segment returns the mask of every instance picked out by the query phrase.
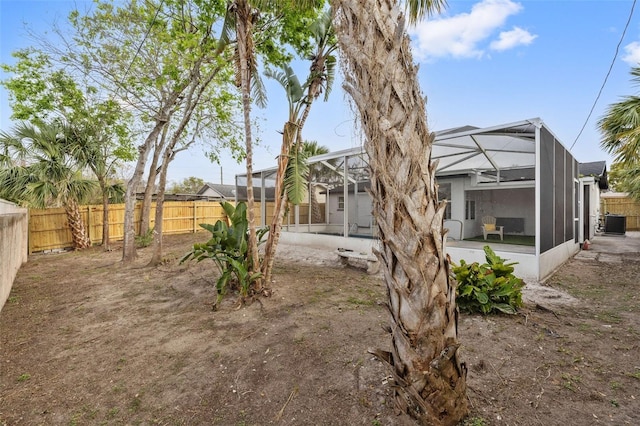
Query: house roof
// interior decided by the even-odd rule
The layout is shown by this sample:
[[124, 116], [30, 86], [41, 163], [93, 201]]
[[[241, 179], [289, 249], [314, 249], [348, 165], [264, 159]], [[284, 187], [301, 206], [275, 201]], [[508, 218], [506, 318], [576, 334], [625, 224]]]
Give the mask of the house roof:
[[603, 176], [606, 172], [606, 161], [596, 161], [598, 162], [579, 163], [579, 174], [585, 176], [590, 176], [599, 177]]
[[[214, 197], [230, 200], [247, 201], [247, 190], [246, 186], [240, 186], [219, 184], [205, 183], [202, 188], [197, 193], [201, 195], [212, 191], [216, 194], [207, 194], [209, 198]], [[273, 201], [275, 198], [275, 188], [271, 187], [265, 187], [265, 197], [266, 201]], [[259, 187], [254, 187], [254, 194], [256, 199], [259, 199], [261, 190]]]
[[221, 198], [228, 199], [234, 199], [236, 195], [236, 189], [235, 185], [216, 184], [207, 182], [203, 186], [196, 194], [204, 194], [207, 190], [211, 190], [218, 194]]
[[605, 190], [609, 188], [608, 183], [606, 164], [606, 161], [599, 161], [595, 162], [579, 163], [579, 175], [584, 176], [591, 176], [595, 178], [598, 183], [601, 190]]

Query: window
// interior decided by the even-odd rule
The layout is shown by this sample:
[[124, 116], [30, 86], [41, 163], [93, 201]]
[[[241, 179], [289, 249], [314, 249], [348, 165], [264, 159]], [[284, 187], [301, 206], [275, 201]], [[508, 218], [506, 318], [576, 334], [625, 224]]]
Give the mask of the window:
[[465, 203], [465, 219], [468, 220], [475, 220], [476, 214], [475, 200], [466, 200]]
[[338, 210], [340, 211], [344, 210], [345, 200], [344, 196], [339, 196], [338, 199]]

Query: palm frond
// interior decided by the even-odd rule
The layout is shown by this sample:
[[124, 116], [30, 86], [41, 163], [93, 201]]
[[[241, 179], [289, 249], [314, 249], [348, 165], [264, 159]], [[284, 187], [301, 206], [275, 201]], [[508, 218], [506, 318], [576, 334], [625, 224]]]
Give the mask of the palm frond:
[[292, 69], [289, 65], [284, 65], [281, 70], [276, 71], [269, 68], [265, 70], [264, 75], [275, 80], [285, 89], [286, 94], [289, 105], [289, 117], [291, 118], [294, 113], [295, 106], [305, 95], [304, 91], [305, 87], [301, 85], [300, 81]]
[[412, 24], [416, 22], [424, 16], [428, 16], [432, 15], [436, 13], [441, 13], [447, 6], [447, 0], [406, 0], [406, 7], [409, 13], [409, 20]]
[[302, 144], [302, 149], [306, 157], [307, 158], [318, 155], [329, 153], [329, 148], [323, 145], [321, 145], [316, 141], [304, 141], [303, 146]]
[[218, 53], [222, 52], [226, 47], [230, 45], [235, 34], [236, 22], [236, 18], [235, 13], [233, 13], [228, 9], [224, 17], [223, 23], [217, 45], [216, 49]]
[[600, 146], [609, 153], [616, 155], [616, 160], [625, 163], [633, 162], [637, 160], [637, 156], [640, 151], [640, 97], [636, 96], [627, 96], [621, 101], [615, 104], [610, 105], [605, 114], [597, 123], [602, 135]]
[[126, 190], [123, 184], [118, 182], [110, 185], [107, 187], [107, 191], [110, 203], [124, 203], [125, 194]]
[[266, 90], [263, 82], [256, 70], [256, 72], [252, 74], [251, 85], [251, 92], [252, 96], [257, 106], [264, 109], [267, 105], [267, 101]]
[[328, 101], [329, 95], [331, 91], [333, 84], [335, 80], [335, 73], [337, 62], [336, 56], [330, 55], [326, 57], [325, 65], [326, 69], [325, 71], [324, 88], [323, 86], [324, 92], [324, 102]]
[[306, 154], [295, 146], [292, 148], [283, 184], [289, 200], [295, 205], [302, 203], [307, 195], [307, 178], [309, 171]]
[[[21, 204], [25, 204], [39, 208], [62, 204], [69, 196], [80, 202], [93, 194], [96, 185], [94, 181], [90, 181], [83, 179], [80, 173], [81, 165], [70, 156], [66, 145], [63, 129], [59, 123], [39, 123], [35, 124], [21, 123], [14, 127], [11, 141], [24, 157], [24, 165], [19, 165], [2, 171], [3, 193], [10, 195], [13, 200], [19, 200]], [[6, 138], [7, 134], [1, 135]]]
[[318, 42], [326, 39], [331, 36], [332, 30], [332, 9], [328, 9], [321, 13], [318, 17], [310, 26], [310, 31], [314, 39]]

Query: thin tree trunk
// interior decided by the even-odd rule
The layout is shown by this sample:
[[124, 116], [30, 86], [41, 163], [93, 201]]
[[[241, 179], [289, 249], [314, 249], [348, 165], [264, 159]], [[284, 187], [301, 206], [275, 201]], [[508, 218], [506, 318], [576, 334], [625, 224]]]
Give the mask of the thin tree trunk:
[[379, 232], [380, 248], [377, 254], [381, 262], [387, 290], [391, 325], [392, 349], [390, 353], [378, 350], [375, 354], [392, 366], [397, 407], [426, 425], [456, 425], [467, 413], [466, 368], [458, 356], [456, 292], [455, 283], [450, 281], [449, 266], [445, 251], [445, 236], [443, 230], [444, 203], [437, 202], [436, 165], [431, 163], [431, 148], [434, 135], [428, 131], [425, 108], [401, 14], [394, 0], [333, 0], [336, 10], [336, 30], [345, 65], [345, 88], [352, 97], [359, 111], [366, 137], [365, 148], [369, 158], [373, 212]]
[[131, 264], [136, 257], [134, 217], [136, 198], [136, 189], [140, 181], [143, 174], [149, 150], [152, 144], [168, 121], [168, 119], [163, 120], [157, 120], [153, 129], [147, 137], [144, 143], [138, 147], [139, 156], [134, 173], [127, 185], [125, 196], [124, 238], [123, 245], [123, 253], [122, 262], [126, 265]]
[[65, 211], [67, 216], [68, 223], [71, 229], [73, 243], [76, 250], [84, 249], [90, 247], [91, 243], [87, 235], [86, 228], [81, 216], [77, 202], [71, 199], [64, 204]]
[[149, 231], [150, 225], [150, 215], [153, 196], [156, 187], [157, 169], [159, 159], [163, 151], [162, 148], [165, 144], [166, 136], [170, 126], [164, 126], [160, 139], [156, 140], [152, 160], [149, 167], [149, 172], [144, 196], [141, 207], [141, 213], [140, 226], [138, 230], [138, 235], [143, 236]]
[[270, 285], [274, 261], [281, 232], [287, 197], [283, 190], [286, 171], [292, 149], [301, 150], [303, 142], [301, 131], [310, 113], [311, 105], [319, 94], [324, 73], [317, 70], [324, 71], [326, 56], [318, 52], [310, 67], [310, 72], [316, 76], [309, 86], [307, 93], [305, 106], [299, 119], [295, 123], [290, 120], [286, 122], [283, 131], [283, 138], [280, 155], [278, 159], [278, 167], [275, 185], [275, 207], [274, 216], [271, 222], [262, 265], [262, 271], [265, 287]]
[[[252, 26], [252, 15], [251, 8], [246, 0], [236, 1], [237, 25], [236, 31], [237, 35], [237, 45], [239, 61], [239, 69], [242, 98], [245, 135], [246, 155], [248, 224], [249, 229], [248, 246], [248, 252], [251, 262], [251, 272], [260, 271], [260, 265], [256, 231], [255, 202], [252, 178], [253, 170], [252, 164], [253, 160], [251, 121], [250, 117], [251, 107], [250, 90], [251, 84], [251, 69], [249, 65], [250, 55], [253, 55]], [[262, 291], [262, 277], [255, 281], [254, 289], [257, 293]]]
[[[220, 69], [215, 69], [204, 79], [200, 79], [200, 65], [203, 63], [199, 61], [192, 71], [188, 91], [184, 103], [184, 113], [180, 121], [174, 131], [169, 142], [164, 150], [162, 162], [160, 169], [157, 198], [156, 199], [156, 211], [154, 228], [153, 249], [153, 254], [148, 266], [154, 266], [160, 264], [162, 260], [163, 220], [163, 209], [166, 189], [168, 169], [169, 165], [173, 160], [178, 152], [185, 150], [194, 143], [198, 134], [198, 123], [193, 130], [192, 139], [176, 150], [176, 146], [190, 121], [195, 110], [199, 104], [202, 96], [209, 85]], [[164, 146], [167, 133], [166, 129], [163, 134], [160, 146]]]
[[172, 155], [170, 147], [167, 147], [164, 152], [163, 159], [160, 171], [157, 196], [156, 200], [155, 221], [153, 235], [153, 254], [148, 266], [154, 266], [159, 265], [162, 261], [163, 221], [163, 215], [164, 199], [167, 177], [168, 166], [171, 160]]
[[275, 188], [275, 204], [274, 215], [271, 222], [266, 243], [262, 267], [262, 272], [265, 286], [270, 286], [274, 260], [281, 231], [287, 197], [286, 193], [283, 189], [284, 185], [284, 178], [288, 163], [289, 157], [295, 138], [297, 125], [289, 121], [285, 123], [281, 148], [281, 153], [278, 159], [278, 167], [276, 175]]

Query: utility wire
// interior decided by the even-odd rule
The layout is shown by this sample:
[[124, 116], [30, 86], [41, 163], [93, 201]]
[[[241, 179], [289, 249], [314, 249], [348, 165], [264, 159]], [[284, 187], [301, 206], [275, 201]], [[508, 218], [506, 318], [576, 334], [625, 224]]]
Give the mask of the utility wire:
[[133, 58], [127, 68], [124, 74], [122, 80], [123, 84], [126, 77], [141, 50], [142, 47], [148, 37], [153, 26], [156, 20], [163, 5], [164, 1], [165, 0], [161, 0], [159, 5], [156, 11], [152, 21], [147, 30], [144, 36], [135, 53]]
[[592, 115], [596, 105], [601, 95], [609, 77], [616, 60], [619, 53], [619, 50], [625, 36], [627, 30], [631, 21], [636, 3], [636, 0], [634, 0], [631, 8], [627, 22], [623, 31], [620, 39], [616, 47], [615, 53], [608, 71], [598, 93], [596, 98], [584, 123], [580, 131], [576, 137], [574, 141], [569, 150], [571, 151], [576, 143], [583, 132], [588, 122]]

